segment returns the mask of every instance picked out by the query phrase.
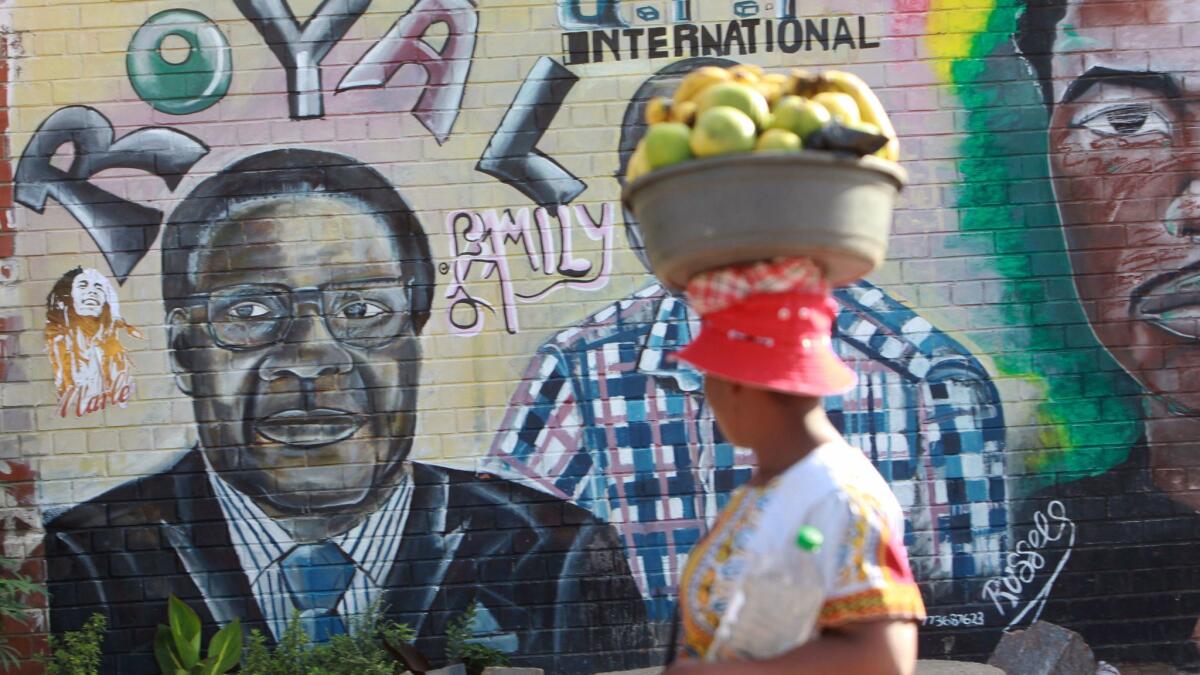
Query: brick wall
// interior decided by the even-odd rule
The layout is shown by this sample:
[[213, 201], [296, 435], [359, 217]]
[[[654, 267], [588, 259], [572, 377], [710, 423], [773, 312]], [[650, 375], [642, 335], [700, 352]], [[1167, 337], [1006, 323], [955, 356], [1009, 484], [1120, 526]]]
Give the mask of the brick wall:
[[[367, 522], [390, 577], [350, 592], [358, 603], [384, 597], [397, 615], [435, 637], [452, 614], [475, 601], [489, 618], [476, 627], [496, 644], [569, 673], [608, 670], [660, 659], [682, 560], [734, 488], [749, 475], [749, 455], [722, 439], [693, 373], [670, 359], [690, 338], [691, 310], [656, 286], [628, 237], [617, 178], [635, 140], [641, 105], [692, 67], [729, 58], [785, 73], [790, 67], [850, 69], [870, 82], [893, 116], [909, 176], [886, 265], [862, 283], [839, 290], [838, 351], [861, 375], [858, 389], [826, 402], [832, 418], [873, 460], [905, 508], [908, 549], [930, 613], [921, 638], [926, 657], [984, 658], [1003, 631], [1043, 618], [1080, 630], [1106, 660], [1200, 662], [1189, 640], [1200, 612], [1194, 459], [1195, 229], [1200, 220], [1196, 151], [1196, 11], [1192, 2], [869, 0], [863, 2], [632, 0], [479, 3], [466, 1], [134, 0], [104, 2], [4, 2], [3, 155], [0, 177], [0, 460], [7, 461], [4, 552], [47, 581], [52, 596], [24, 633], [69, 630], [97, 609], [110, 614], [112, 667], [135, 673], [170, 592], [186, 596], [212, 628], [238, 615], [270, 632], [279, 592], [246, 581], [253, 563], [233, 546], [256, 536], [268, 579], [292, 545], [270, 523], [320, 542]], [[408, 306], [407, 320], [361, 337], [338, 327], [347, 296]], [[534, 583], [563, 572], [567, 544], [592, 546], [581, 585]], [[260, 322], [247, 329], [212, 319], [234, 310]], [[557, 626], [554, 645], [524, 629]], [[292, 310], [292, 322], [259, 319]], [[463, 578], [488, 578], [486, 593]]]

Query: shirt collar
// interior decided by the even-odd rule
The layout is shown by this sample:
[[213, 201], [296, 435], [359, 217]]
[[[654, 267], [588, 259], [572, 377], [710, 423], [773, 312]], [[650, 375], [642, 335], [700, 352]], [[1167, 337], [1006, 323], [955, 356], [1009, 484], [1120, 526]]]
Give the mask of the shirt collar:
[[[214, 470], [205, 456], [206, 471], [228, 525], [235, 550], [252, 586], [260, 575], [298, 545], [290, 534], [268, 515], [249, 497], [232, 486]], [[352, 529], [331, 538], [376, 585], [382, 586], [394, 560], [407, 518], [413, 485], [410, 466], [406, 464], [401, 474], [400, 481], [385, 503]]]
[[697, 330], [699, 321], [697, 315], [692, 311], [683, 297], [669, 292], [658, 284], [654, 284], [643, 291], [647, 296], [654, 295], [662, 296], [655, 310], [655, 320], [648, 332], [644, 333], [639, 347], [638, 370], [649, 375], [673, 380], [681, 391], [688, 392], [700, 391], [703, 384], [702, 375], [692, 367], [676, 358], [676, 353], [686, 347]]

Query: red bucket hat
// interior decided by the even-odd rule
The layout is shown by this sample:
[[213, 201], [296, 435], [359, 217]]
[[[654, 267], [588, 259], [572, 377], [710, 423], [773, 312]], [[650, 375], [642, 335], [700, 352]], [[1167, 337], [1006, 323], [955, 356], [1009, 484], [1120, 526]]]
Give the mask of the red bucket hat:
[[689, 298], [702, 319], [700, 334], [678, 357], [703, 372], [756, 387], [798, 395], [819, 396], [843, 394], [857, 383], [856, 374], [836, 355], [830, 338], [838, 307], [815, 265], [806, 259], [789, 259], [745, 267], [725, 269], [699, 276], [688, 287]]

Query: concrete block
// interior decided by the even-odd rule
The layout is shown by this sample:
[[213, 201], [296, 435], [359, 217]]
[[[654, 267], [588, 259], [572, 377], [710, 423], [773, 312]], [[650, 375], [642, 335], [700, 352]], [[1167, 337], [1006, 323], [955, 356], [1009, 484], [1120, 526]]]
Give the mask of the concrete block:
[[1005, 634], [988, 661], [989, 665], [1000, 667], [1007, 675], [1096, 675], [1097, 664], [1091, 650], [1077, 633], [1050, 623], [1040, 621], [1035, 623], [1028, 629]]
[[460, 663], [451, 665], [431, 671], [427, 671], [424, 675], [467, 675], [466, 666]]

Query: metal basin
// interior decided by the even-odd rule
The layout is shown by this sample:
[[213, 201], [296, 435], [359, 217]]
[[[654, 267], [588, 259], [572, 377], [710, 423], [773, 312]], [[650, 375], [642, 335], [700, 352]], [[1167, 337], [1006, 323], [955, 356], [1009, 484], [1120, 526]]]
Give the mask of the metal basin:
[[855, 158], [826, 152], [808, 151], [797, 153], [751, 153], [688, 161], [654, 171], [625, 186], [622, 199], [638, 220], [652, 271], [667, 288], [682, 291], [694, 274], [735, 264], [780, 257], [811, 257], [822, 267], [832, 285], [841, 285], [863, 277], [883, 262], [896, 198], [907, 181], [907, 173], [895, 163], [873, 157]]

